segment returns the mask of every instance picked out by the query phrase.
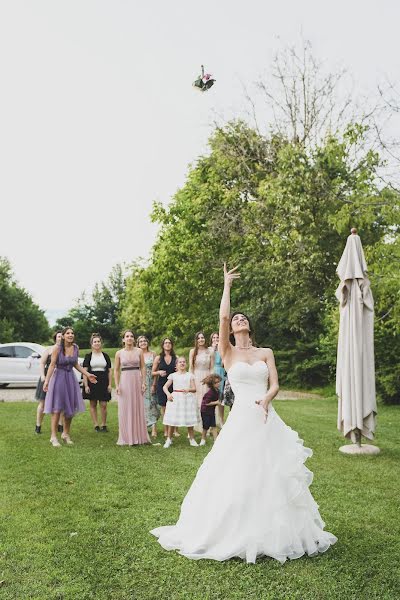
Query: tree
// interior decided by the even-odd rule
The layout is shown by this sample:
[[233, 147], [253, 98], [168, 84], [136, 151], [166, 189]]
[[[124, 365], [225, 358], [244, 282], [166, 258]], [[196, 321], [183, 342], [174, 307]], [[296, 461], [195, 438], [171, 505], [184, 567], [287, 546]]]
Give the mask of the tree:
[[247, 311], [255, 317], [258, 343], [280, 349], [277, 353], [284, 380], [296, 384], [321, 384], [329, 380], [331, 365], [320, 352], [319, 345], [326, 324], [325, 315], [335, 303], [334, 292], [337, 285], [336, 267], [351, 227], [356, 224], [360, 231], [366, 249], [385, 243], [388, 233], [393, 231], [393, 220], [381, 208], [397, 205], [398, 197], [394, 191], [378, 188], [376, 176], [380, 163], [379, 155], [363, 146], [365, 126], [350, 125], [342, 137], [330, 136], [320, 145], [310, 148], [299, 142], [286, 140], [278, 136], [263, 137], [242, 122], [233, 122], [216, 130], [210, 141], [210, 155], [201, 158], [189, 172], [185, 185], [177, 193], [168, 208], [155, 204], [153, 217], [162, 227], [148, 266], [137, 269], [128, 279], [124, 307], [131, 306], [130, 317], [156, 336], [170, 334], [189, 344], [196, 329], [213, 330], [217, 325], [223, 261], [241, 266], [242, 278], [233, 291], [233, 306]]
[[43, 343], [47, 342], [50, 335], [50, 330], [49, 325], [44, 313], [32, 299], [29, 293], [24, 289], [18, 285], [13, 276], [11, 265], [7, 258], [0, 257], [0, 341], [3, 343], [14, 341], [33, 341], [39, 343]]

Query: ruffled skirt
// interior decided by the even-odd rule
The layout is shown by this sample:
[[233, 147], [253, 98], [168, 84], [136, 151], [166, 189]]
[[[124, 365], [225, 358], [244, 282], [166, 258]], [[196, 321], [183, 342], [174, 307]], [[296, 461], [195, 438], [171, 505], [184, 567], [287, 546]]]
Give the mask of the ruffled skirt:
[[260, 423], [259, 415], [248, 424], [243, 421], [250, 415], [235, 405], [225, 425], [210, 452], [201, 465], [194, 481], [182, 504], [180, 516], [176, 525], [155, 528], [151, 533], [158, 537], [159, 543], [167, 550], [177, 550], [183, 555], [192, 559], [211, 559], [222, 561], [237, 556], [252, 564], [261, 555], [269, 556], [283, 563], [288, 559], [296, 559], [306, 554], [312, 556], [325, 551], [337, 541], [336, 537], [323, 529], [325, 525], [319, 513], [318, 507], [309, 490], [313, 475], [304, 463], [313, 452], [304, 446], [297, 433], [287, 426], [271, 407], [267, 423]]

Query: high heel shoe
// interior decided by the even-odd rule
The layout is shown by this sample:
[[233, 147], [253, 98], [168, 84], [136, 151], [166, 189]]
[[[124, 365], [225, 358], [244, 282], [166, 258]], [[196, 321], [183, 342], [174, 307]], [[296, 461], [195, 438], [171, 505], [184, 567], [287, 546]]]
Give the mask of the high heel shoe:
[[69, 445], [73, 445], [74, 443], [71, 439], [69, 435], [65, 433], [64, 432], [61, 436], [61, 437], [66, 444]]
[[51, 437], [50, 439], [50, 443], [51, 443], [53, 447], [61, 447], [61, 445], [56, 437]]

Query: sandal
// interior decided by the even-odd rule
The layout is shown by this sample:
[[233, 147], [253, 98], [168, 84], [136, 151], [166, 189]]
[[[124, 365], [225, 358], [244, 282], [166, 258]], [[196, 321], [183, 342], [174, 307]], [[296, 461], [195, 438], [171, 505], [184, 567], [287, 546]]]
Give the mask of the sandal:
[[74, 443], [71, 439], [69, 435], [65, 433], [64, 432], [61, 436], [61, 437], [67, 445], [73, 445]]
[[52, 437], [51, 439], [50, 437], [50, 443], [51, 443], [53, 447], [61, 447], [61, 445], [56, 437]]

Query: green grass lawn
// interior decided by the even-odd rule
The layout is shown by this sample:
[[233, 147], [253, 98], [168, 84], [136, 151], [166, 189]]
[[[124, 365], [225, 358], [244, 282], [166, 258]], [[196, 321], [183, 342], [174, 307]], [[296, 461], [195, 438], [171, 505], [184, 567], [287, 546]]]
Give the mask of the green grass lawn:
[[222, 563], [207, 560], [191, 561], [175, 553], [164, 551], [148, 531], [158, 525], [174, 523], [178, 517], [180, 504], [208, 448], [190, 448], [183, 434], [168, 452], [158, 445], [124, 449], [116, 446], [117, 415], [115, 402], [110, 404], [109, 435], [93, 432], [88, 412], [73, 421], [72, 435], [76, 446], [54, 449], [49, 444], [49, 418], [45, 418], [42, 436], [33, 435], [36, 404], [30, 403], [0, 403], [0, 598], [27, 599], [231, 600], [300, 599], [394, 599], [400, 597], [399, 576], [400, 553], [399, 516], [400, 482], [400, 452], [399, 443], [400, 407], [380, 407], [377, 442], [383, 452], [378, 457], [347, 457], [337, 451], [343, 440], [335, 428], [337, 403], [333, 397], [319, 400], [275, 402], [277, 410], [315, 452], [307, 464], [315, 476], [312, 491], [329, 530], [338, 536], [339, 542], [325, 554], [314, 558], [305, 557], [282, 565], [271, 559], [260, 559], [254, 566], [237, 559]]

